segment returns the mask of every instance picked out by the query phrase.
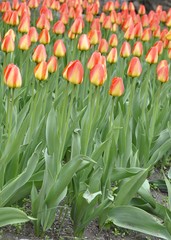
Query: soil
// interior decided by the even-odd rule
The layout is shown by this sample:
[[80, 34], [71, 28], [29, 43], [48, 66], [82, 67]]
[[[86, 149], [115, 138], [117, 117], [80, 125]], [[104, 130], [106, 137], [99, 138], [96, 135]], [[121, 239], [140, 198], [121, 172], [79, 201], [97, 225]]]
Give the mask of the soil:
[[[154, 237], [137, 232], [119, 228], [115, 226], [109, 229], [99, 229], [97, 221], [91, 222], [84, 234], [83, 238], [74, 238], [73, 227], [72, 222], [70, 218], [70, 210], [68, 206], [64, 204], [63, 206], [65, 210], [61, 213], [64, 215], [59, 218], [60, 214], [58, 210], [57, 217], [51, 229], [47, 231], [45, 235], [39, 238], [35, 238], [33, 226], [30, 222], [23, 224], [11, 225], [0, 229], [0, 240], [73, 240], [71, 239], [80, 240], [160, 240], [160, 238]], [[156, 185], [152, 185], [153, 187], [151, 191], [153, 196], [156, 200], [156, 201], [166, 205], [167, 199], [167, 194], [164, 192], [159, 190]], [[155, 170], [155, 171], [150, 178], [151, 183], [156, 181], [163, 178], [159, 171]], [[28, 209], [30, 208], [29, 203], [26, 203], [26, 208]]]

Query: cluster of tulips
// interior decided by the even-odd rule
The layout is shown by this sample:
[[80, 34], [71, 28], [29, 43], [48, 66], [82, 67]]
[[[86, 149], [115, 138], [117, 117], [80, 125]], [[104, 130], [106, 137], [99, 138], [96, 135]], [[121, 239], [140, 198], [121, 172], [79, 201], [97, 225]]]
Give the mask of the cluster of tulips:
[[[38, 235], [50, 228], [55, 220], [56, 210], [64, 198], [71, 209], [71, 214], [75, 236], [82, 236], [87, 225], [93, 220], [98, 218], [100, 227], [110, 223], [115, 225], [139, 231], [166, 239], [170, 239], [171, 233], [171, 201], [166, 208], [156, 201], [151, 194], [148, 179], [156, 164], [163, 158], [167, 159], [170, 155], [171, 139], [171, 117], [170, 110], [171, 102], [170, 83], [169, 79], [171, 52], [171, 9], [165, 12], [160, 5], [154, 10], [147, 13], [144, 5], [140, 5], [138, 9], [130, 2], [108, 1], [102, 7], [99, 0], [17, 0], [0, 2], [0, 65], [1, 80], [0, 101], [1, 121], [0, 136], [2, 143], [0, 150], [0, 163], [2, 167], [0, 171], [0, 227], [8, 224], [33, 220], [36, 234]], [[10, 206], [25, 197], [31, 197], [32, 217], [28, 217], [23, 211]], [[170, 172], [164, 180], [171, 198]], [[147, 224], [143, 223], [146, 218]]]

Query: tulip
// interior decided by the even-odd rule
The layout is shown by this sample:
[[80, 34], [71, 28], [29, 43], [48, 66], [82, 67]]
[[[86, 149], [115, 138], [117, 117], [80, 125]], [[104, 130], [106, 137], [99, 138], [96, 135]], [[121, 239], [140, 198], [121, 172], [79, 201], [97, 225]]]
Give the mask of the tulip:
[[48, 30], [46, 29], [42, 29], [42, 30], [39, 35], [38, 39], [40, 43], [45, 44], [51, 43], [50, 42], [50, 35]]
[[151, 38], [152, 33], [151, 35], [151, 29], [150, 28], [146, 28], [146, 30], [145, 28], [142, 34], [141, 40], [144, 41], [149, 41]]
[[138, 57], [134, 57], [130, 60], [127, 72], [127, 75], [131, 77], [138, 77], [140, 76], [142, 71], [142, 67], [140, 61]]
[[69, 18], [67, 14], [66, 13], [62, 13], [64, 14], [61, 14], [60, 19], [60, 21], [62, 21], [64, 25], [67, 25], [69, 20]]
[[169, 69], [168, 64], [166, 60], [164, 60], [160, 62], [157, 67], [157, 80], [161, 82], [167, 82], [169, 79]]
[[122, 45], [120, 51], [120, 55], [121, 57], [126, 58], [130, 56], [131, 52], [131, 47], [129, 43], [125, 41]]
[[88, 37], [90, 41], [90, 44], [93, 45], [94, 45], [98, 44], [101, 38], [101, 31], [97, 30], [90, 30], [88, 33]]
[[58, 66], [58, 62], [56, 57], [55, 56], [51, 56], [48, 61], [47, 64], [48, 71], [49, 73], [53, 73], [57, 71]]
[[106, 67], [102, 64], [96, 64], [90, 71], [90, 82], [95, 85], [98, 86], [99, 86], [103, 85], [107, 77], [107, 72]]
[[62, 21], [61, 22], [60, 20], [56, 22], [53, 27], [53, 33], [58, 34], [63, 34], [65, 31], [65, 26]]
[[126, 40], [130, 40], [134, 39], [135, 34], [135, 30], [133, 25], [129, 26], [131, 27], [128, 27], [124, 35], [124, 37]]
[[13, 11], [12, 10], [11, 15], [9, 19], [9, 24], [13, 26], [17, 26], [19, 24], [19, 20], [18, 13], [17, 11]]
[[16, 35], [13, 29], [10, 29], [5, 33], [4, 38], [8, 35], [12, 35], [11, 36], [13, 40], [14, 41], [15, 41]]
[[109, 45], [112, 47], [116, 47], [118, 44], [118, 39], [116, 34], [112, 34], [109, 39]]
[[26, 15], [20, 19], [20, 22], [18, 27], [18, 31], [22, 33], [28, 33], [29, 32], [30, 24], [30, 17], [27, 15]]
[[68, 38], [73, 39], [77, 38], [76, 37], [76, 34], [74, 33], [70, 30], [68, 32]]
[[4, 70], [4, 82], [8, 87], [13, 88], [17, 88], [21, 87], [22, 83], [22, 79], [21, 74], [19, 69], [16, 65], [12, 64], [9, 64]]
[[75, 19], [75, 20], [71, 26], [70, 30], [71, 30], [72, 33], [77, 34], [81, 34], [83, 29], [84, 23], [83, 24], [83, 19], [82, 18], [79, 18]]
[[124, 84], [122, 78], [118, 77], [114, 77], [112, 80], [112, 82], [109, 90], [109, 94], [112, 96], [116, 96], [118, 97], [123, 95], [124, 91]]
[[46, 61], [47, 55], [45, 46], [43, 44], [39, 44], [34, 50], [32, 57], [33, 61], [38, 63], [42, 61]]
[[117, 53], [117, 48], [112, 48], [108, 54], [107, 57], [107, 62], [112, 63], [116, 63], [118, 58]]
[[46, 16], [49, 21], [53, 21], [53, 16], [51, 11], [45, 4], [43, 5], [42, 6], [40, 10], [40, 15], [43, 14]]
[[8, 35], [4, 37], [1, 44], [1, 50], [7, 53], [12, 52], [13, 52], [15, 48], [15, 44], [13, 39], [12, 36], [13, 35]]
[[139, 57], [142, 56], [143, 52], [143, 46], [142, 42], [138, 41], [133, 45], [132, 52], [132, 54], [135, 56]]
[[31, 43], [30, 36], [27, 34], [23, 35], [19, 40], [18, 47], [19, 49], [24, 51], [29, 49], [31, 45]]
[[110, 12], [110, 16], [111, 20], [112, 23], [116, 23], [117, 15], [116, 11], [114, 10]]
[[108, 50], [108, 43], [106, 39], [101, 39], [101, 40], [98, 47], [98, 51], [102, 53], [106, 53]]
[[64, 57], [66, 53], [66, 48], [63, 41], [61, 40], [63, 39], [58, 39], [60, 40], [56, 40], [53, 47], [53, 51], [55, 56], [58, 57]]
[[87, 66], [88, 69], [92, 69], [96, 64], [101, 63], [102, 63], [102, 56], [100, 52], [94, 51], [96, 52], [93, 52], [88, 61]]
[[34, 69], [34, 74], [36, 79], [41, 80], [47, 80], [48, 76], [48, 71], [47, 62], [43, 61], [39, 63], [38, 63]]
[[147, 62], [151, 64], [157, 63], [158, 61], [158, 47], [155, 46], [151, 48], [150, 49], [146, 55], [145, 60]]
[[39, 1], [37, 0], [29, 0], [28, 3], [28, 7], [31, 8], [37, 8], [39, 5]]
[[111, 29], [112, 25], [111, 19], [110, 16], [105, 16], [103, 23], [102, 22], [102, 27], [105, 29]]
[[83, 80], [84, 70], [82, 65], [80, 61], [78, 60], [74, 60], [76, 61], [71, 61], [65, 68], [63, 72], [63, 77], [68, 81], [74, 84], [81, 84]]
[[31, 42], [33, 42], [33, 43], [38, 41], [38, 33], [35, 27], [30, 27], [28, 34], [30, 37]]
[[36, 23], [36, 27], [40, 29], [46, 28], [44, 29], [50, 30], [50, 23], [45, 14], [41, 14]]
[[141, 21], [143, 27], [148, 27], [149, 25], [149, 20], [147, 15], [145, 13], [143, 16], [142, 14]]
[[13, 0], [12, 3], [12, 8], [13, 10], [17, 10], [19, 7], [19, 1], [17, 0]]
[[141, 38], [143, 33], [143, 28], [141, 22], [139, 22], [135, 24], [134, 29], [134, 33], [136, 38]]
[[145, 6], [141, 4], [140, 4], [138, 12], [139, 15], [144, 15], [146, 12]]
[[161, 55], [163, 52], [163, 42], [162, 41], [158, 41], [153, 45], [156, 46], [158, 49], [158, 55]]
[[79, 39], [78, 42], [77, 48], [81, 51], [86, 51], [90, 49], [90, 42], [88, 36], [86, 34], [82, 34]]

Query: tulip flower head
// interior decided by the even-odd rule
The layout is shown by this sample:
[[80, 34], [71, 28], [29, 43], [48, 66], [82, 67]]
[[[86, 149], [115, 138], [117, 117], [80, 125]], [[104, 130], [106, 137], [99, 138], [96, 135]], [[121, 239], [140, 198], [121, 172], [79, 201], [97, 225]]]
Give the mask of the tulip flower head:
[[117, 53], [117, 48], [112, 48], [108, 54], [107, 57], [107, 62], [108, 62], [112, 64], [112, 63], [116, 63], [118, 58]]
[[2, 41], [1, 46], [1, 50], [7, 53], [12, 52], [14, 51], [15, 47], [15, 45], [12, 35], [8, 34], [10, 35], [5, 36]]
[[21, 87], [22, 83], [22, 79], [21, 74], [19, 69], [16, 65], [12, 64], [9, 64], [4, 70], [4, 82], [8, 87], [13, 88], [17, 88]]
[[120, 51], [120, 55], [121, 57], [126, 58], [130, 56], [131, 52], [131, 47], [129, 43], [125, 41], [122, 45]]
[[165, 81], [166, 83], [169, 79], [169, 69], [168, 62], [166, 60], [162, 60], [162, 62], [161, 60], [157, 66], [157, 71], [156, 69], [157, 75], [157, 80], [164, 83]]
[[41, 81], [42, 80], [47, 80], [48, 76], [48, 69], [47, 62], [43, 61], [41, 62], [39, 62], [34, 69], [34, 72], [35, 78]]
[[90, 71], [90, 82], [95, 85], [98, 86], [99, 86], [103, 85], [107, 77], [107, 72], [106, 67], [102, 64], [99, 63], [95, 65], [94, 66]]
[[34, 50], [32, 57], [33, 61], [38, 63], [42, 61], [46, 61], [47, 55], [45, 46], [43, 44], [39, 44]]
[[19, 39], [18, 48], [21, 50], [25, 51], [29, 49], [31, 45], [31, 43], [30, 36], [27, 34], [24, 35]]
[[124, 84], [122, 78], [118, 77], [114, 77], [112, 80], [112, 82], [109, 90], [109, 94], [112, 96], [119, 97], [123, 95], [124, 91]]
[[159, 62], [158, 61], [158, 47], [155, 46], [151, 48], [150, 49], [146, 55], [145, 60], [147, 63], [152, 64]]
[[143, 52], [143, 46], [142, 42], [138, 41], [133, 45], [132, 52], [132, 54], [135, 56], [139, 57], [142, 56]]
[[86, 34], [82, 34], [79, 39], [78, 42], [77, 48], [81, 51], [86, 51], [90, 49], [90, 42], [88, 36]]
[[57, 71], [58, 66], [58, 62], [56, 57], [55, 56], [51, 56], [48, 61], [47, 64], [48, 71], [49, 73], [53, 73]]
[[140, 61], [138, 57], [134, 57], [130, 60], [127, 72], [127, 75], [133, 78], [135, 77], [139, 77], [140, 76], [142, 71], [142, 67]]
[[66, 53], [66, 48], [64, 42], [63, 43], [62, 39], [58, 39], [54, 44], [53, 49], [54, 55], [57, 57], [64, 57]]
[[71, 61], [65, 68], [63, 71], [63, 77], [68, 81], [74, 84], [81, 84], [83, 80], [84, 70], [82, 65], [80, 61], [78, 60], [74, 60], [76, 61]]

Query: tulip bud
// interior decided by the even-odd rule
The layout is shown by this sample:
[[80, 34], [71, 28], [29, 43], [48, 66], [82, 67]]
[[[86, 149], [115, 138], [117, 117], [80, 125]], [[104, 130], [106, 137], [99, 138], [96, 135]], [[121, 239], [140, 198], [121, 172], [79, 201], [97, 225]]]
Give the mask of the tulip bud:
[[124, 91], [124, 84], [122, 78], [118, 77], [114, 77], [112, 80], [112, 82], [109, 90], [109, 94], [112, 96], [116, 96], [118, 97], [123, 95]]
[[141, 4], [140, 5], [138, 12], [139, 15], [144, 15], [146, 12], [145, 6]]
[[31, 43], [30, 36], [27, 34], [23, 35], [19, 40], [18, 47], [19, 49], [24, 51], [29, 49], [31, 45]]
[[71, 30], [72, 33], [77, 34], [81, 34], [82, 32], [82, 28], [83, 30], [84, 23], [82, 18], [79, 18], [75, 19], [75, 20], [71, 26], [70, 30]]
[[142, 56], [143, 52], [143, 46], [142, 42], [138, 41], [134, 44], [132, 51], [132, 53], [133, 55], [138, 57]]
[[108, 54], [107, 57], [107, 62], [112, 63], [116, 63], [117, 61], [117, 57], [118, 59], [117, 54], [117, 48], [112, 48]]
[[48, 71], [49, 73], [53, 73], [57, 71], [58, 63], [57, 58], [55, 56], [51, 56], [48, 61], [47, 64]]
[[76, 61], [71, 61], [65, 68], [63, 72], [63, 77], [68, 81], [74, 84], [81, 84], [83, 80], [83, 78], [84, 72], [83, 67], [80, 61], [78, 60], [74, 60]]
[[50, 35], [48, 30], [46, 29], [42, 29], [42, 30], [39, 35], [38, 39], [40, 43], [45, 44], [43, 45], [50, 43]]
[[21, 74], [19, 69], [16, 65], [12, 64], [9, 64], [4, 70], [4, 82], [8, 87], [13, 88], [17, 88], [21, 87], [22, 83], [22, 79]]
[[38, 63], [42, 61], [46, 61], [47, 56], [46, 51], [46, 49], [44, 45], [43, 44], [39, 44], [34, 50], [34, 52], [32, 56], [33, 61]]
[[103, 85], [107, 77], [107, 72], [106, 67], [102, 64], [96, 64], [90, 71], [90, 82], [95, 85], [98, 86], [99, 86]]
[[13, 40], [12, 35], [8, 35], [4, 37], [2, 41], [1, 48], [2, 51], [9, 53], [9, 52], [13, 52], [15, 48], [15, 45]]
[[13, 40], [14, 41], [15, 41], [16, 35], [13, 29], [9, 29], [5, 34], [4, 39], [7, 35], [11, 35], [11, 36]]
[[126, 40], [130, 40], [134, 39], [135, 33], [134, 26], [132, 25], [129, 27], [128, 27], [124, 35], [124, 37]]
[[39, 5], [39, 1], [37, 0], [29, 0], [28, 5], [29, 8], [37, 8]]
[[102, 63], [102, 56], [100, 52], [94, 51], [96, 52], [93, 52], [88, 61], [87, 66], [88, 69], [92, 69], [96, 64], [101, 63]]
[[98, 47], [98, 51], [102, 53], [106, 53], [108, 50], [108, 43], [106, 39], [101, 39], [101, 40]]
[[49, 21], [45, 15], [46, 14], [41, 14], [36, 23], [36, 27], [40, 29], [44, 29], [42, 28], [49, 30], [50, 30], [50, 22]]
[[168, 62], [165, 60], [163, 60], [158, 64], [157, 69], [157, 80], [161, 82], [167, 82], [169, 79], [169, 71]]
[[147, 62], [151, 64], [159, 62], [158, 61], [158, 49], [156, 46], [151, 48], [150, 49], [146, 55], [145, 60]]
[[61, 22], [60, 20], [56, 22], [53, 27], [53, 33], [58, 34], [63, 34], [65, 31], [65, 26], [62, 21]]
[[130, 56], [131, 52], [131, 47], [129, 43], [125, 41], [122, 45], [120, 51], [120, 55], [121, 57], [126, 58]]
[[158, 49], [158, 55], [161, 55], [163, 52], [163, 42], [162, 41], [158, 41], [153, 45], [156, 46]]
[[31, 42], [33, 42], [33, 43], [38, 41], [38, 35], [37, 31], [35, 27], [30, 27], [28, 34], [30, 37]]
[[98, 44], [101, 38], [101, 31], [95, 30], [90, 30], [88, 33], [88, 37], [90, 41], [91, 46], [92, 45], [94, 45]]
[[81, 51], [86, 51], [90, 49], [90, 42], [87, 35], [86, 34], [82, 34], [79, 39], [78, 42], [77, 48]]
[[34, 74], [36, 79], [41, 80], [46, 80], [48, 77], [48, 73], [47, 62], [43, 61], [39, 63], [38, 63], [34, 69]]
[[151, 34], [151, 29], [150, 28], [146, 28], [146, 30], [145, 28], [142, 34], [141, 40], [144, 41], [149, 41], [151, 38], [152, 32]]
[[18, 27], [18, 31], [22, 33], [28, 33], [30, 26], [30, 17], [27, 15], [24, 16], [24, 17], [20, 19], [20, 22]]
[[102, 27], [105, 29], [111, 29], [112, 25], [111, 19], [110, 16], [105, 16], [103, 23], [102, 22]]
[[58, 39], [60, 40], [56, 40], [56, 42], [55, 42], [53, 47], [54, 55], [57, 57], [64, 57], [66, 53], [66, 48], [62, 40], [63, 39]]
[[112, 47], [116, 47], [118, 44], [118, 39], [116, 34], [112, 34], [109, 39], [109, 45]]
[[142, 71], [142, 67], [140, 61], [138, 57], [133, 57], [130, 62], [128, 67], [127, 74], [128, 76], [133, 77], [139, 77]]

